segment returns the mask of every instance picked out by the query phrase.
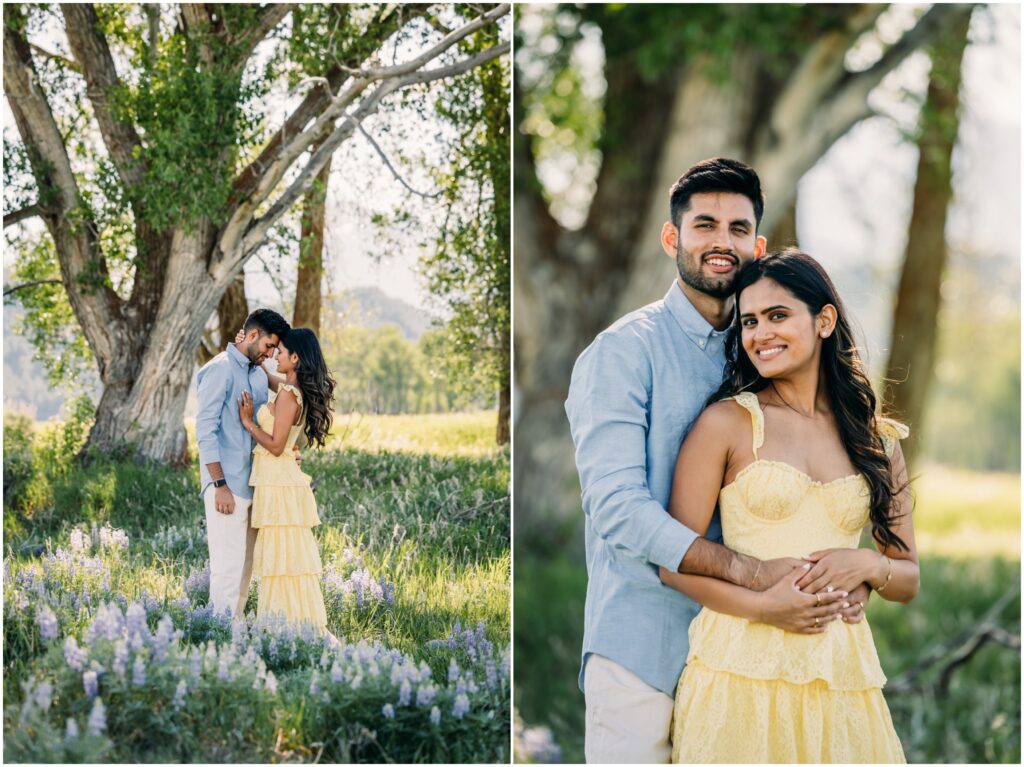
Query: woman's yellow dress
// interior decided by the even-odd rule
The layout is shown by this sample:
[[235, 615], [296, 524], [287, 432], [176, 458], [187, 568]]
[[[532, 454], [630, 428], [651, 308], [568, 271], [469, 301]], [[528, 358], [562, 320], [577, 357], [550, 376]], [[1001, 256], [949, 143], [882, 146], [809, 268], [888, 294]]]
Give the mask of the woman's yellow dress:
[[[257, 616], [261, 617], [281, 612], [290, 622], [308, 622], [326, 632], [326, 611], [320, 584], [321, 562], [318, 546], [311, 529], [320, 523], [316, 503], [310, 485], [310, 477], [302, 472], [295, 460], [292, 449], [302, 429], [302, 421], [290, 429], [285, 449], [280, 456], [275, 456], [261, 446], [255, 447], [250, 483], [254, 489], [251, 519], [251, 526], [258, 529], [253, 562], [253, 574], [259, 578]], [[257, 414], [257, 423], [266, 433], [273, 433], [274, 415], [264, 404]], [[295, 386], [285, 385], [281, 388], [292, 391], [302, 408], [302, 394]], [[270, 392], [270, 402], [274, 402], [279, 392]]]
[[[690, 626], [688, 659], [677, 688], [673, 721], [673, 763], [905, 763], [904, 754], [881, 691], [885, 681], [867, 620], [852, 624], [834, 620], [825, 633], [811, 635], [790, 633], [772, 626], [703, 609]], [[754, 427], [754, 461], [720, 492], [719, 504], [724, 541], [729, 548], [764, 560], [781, 557], [799, 557], [822, 548], [857, 547], [869, 513], [868, 486], [860, 474], [821, 484], [787, 463], [757, 459], [757, 448], [763, 444], [764, 420], [756, 395], [746, 392], [733, 398], [751, 413]], [[882, 431], [890, 456], [896, 439], [908, 435], [905, 426], [886, 421]]]

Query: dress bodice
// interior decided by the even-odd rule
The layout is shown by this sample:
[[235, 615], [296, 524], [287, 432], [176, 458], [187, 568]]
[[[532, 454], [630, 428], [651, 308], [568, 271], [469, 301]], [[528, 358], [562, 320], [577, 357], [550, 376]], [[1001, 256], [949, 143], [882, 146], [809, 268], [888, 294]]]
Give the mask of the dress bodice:
[[[261, 429], [269, 434], [273, 434], [275, 419], [274, 414], [267, 405], [270, 403], [274, 403], [280, 392], [278, 391], [270, 391], [268, 403], [261, 406], [256, 415], [257, 422]], [[299, 423], [292, 426], [289, 432], [283, 455], [290, 454], [303, 428], [304, 419], [300, 418]], [[285, 383], [279, 391], [288, 390], [291, 391], [297, 399], [300, 411], [303, 403], [301, 391], [296, 387]], [[257, 445], [254, 449], [254, 454], [272, 455], [264, 447]]]

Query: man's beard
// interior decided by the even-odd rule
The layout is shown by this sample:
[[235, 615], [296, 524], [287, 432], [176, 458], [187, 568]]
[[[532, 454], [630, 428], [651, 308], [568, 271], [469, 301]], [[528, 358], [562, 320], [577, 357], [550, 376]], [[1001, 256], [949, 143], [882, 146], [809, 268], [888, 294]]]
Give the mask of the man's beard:
[[[726, 298], [734, 294], [735, 281], [739, 269], [734, 269], [730, 274], [715, 278], [708, 278], [702, 273], [703, 256], [695, 258], [690, 252], [685, 250], [680, 242], [677, 246], [676, 262], [678, 274], [685, 284], [698, 291], [715, 298]], [[728, 254], [732, 257], [738, 261], [735, 254]]]

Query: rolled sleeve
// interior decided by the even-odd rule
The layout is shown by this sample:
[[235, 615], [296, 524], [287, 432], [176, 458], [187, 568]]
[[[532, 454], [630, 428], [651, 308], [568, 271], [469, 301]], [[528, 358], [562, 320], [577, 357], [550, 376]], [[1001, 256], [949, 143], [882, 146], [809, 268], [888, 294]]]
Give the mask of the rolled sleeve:
[[632, 338], [606, 335], [598, 338], [581, 356], [574, 368], [566, 408], [576, 449], [576, 461], [580, 476], [584, 508], [597, 535], [616, 547], [625, 549], [649, 562], [675, 570], [691, 544], [699, 536], [670, 515], [661, 503], [653, 498], [647, 480], [647, 442], [651, 373], [649, 363]]
[[220, 462], [220, 445], [218, 435], [220, 429], [221, 415], [230, 379], [229, 372], [220, 366], [212, 366], [199, 380], [197, 386], [197, 396], [198, 410], [196, 420], [196, 432], [200, 464], [204, 466], [213, 463]]

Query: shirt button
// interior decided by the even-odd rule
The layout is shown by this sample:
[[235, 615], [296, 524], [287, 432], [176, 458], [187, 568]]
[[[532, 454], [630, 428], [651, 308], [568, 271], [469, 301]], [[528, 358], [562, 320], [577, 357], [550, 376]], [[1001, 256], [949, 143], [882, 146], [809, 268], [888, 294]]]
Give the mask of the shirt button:
[[703, 340], [702, 339], [699, 343], [699, 345], [702, 349], [705, 348], [705, 341]]

